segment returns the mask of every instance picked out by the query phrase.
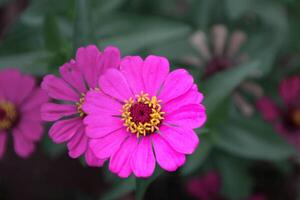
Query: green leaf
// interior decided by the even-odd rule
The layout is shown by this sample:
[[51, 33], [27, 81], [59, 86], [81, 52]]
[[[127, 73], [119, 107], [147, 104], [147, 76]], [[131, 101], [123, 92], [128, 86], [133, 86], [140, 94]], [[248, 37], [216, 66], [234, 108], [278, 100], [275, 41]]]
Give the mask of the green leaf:
[[22, 54], [18, 54], [9, 56], [0, 56], [0, 68], [14, 67], [19, 69], [24, 72], [36, 75], [43, 75], [48, 72], [46, 71], [48, 70], [45, 61], [48, 57], [48, 53], [42, 51], [38, 52], [31, 52]]
[[219, 172], [220, 172], [221, 176], [222, 184], [222, 193], [230, 199], [233, 200], [238, 200], [245, 199], [251, 194], [253, 183], [253, 181], [251, 177], [248, 173], [248, 168], [247, 163], [244, 162], [244, 160], [241, 160], [219, 152], [218, 153], [215, 157], [215, 162]]
[[244, 118], [241, 116], [234, 116], [229, 119], [229, 123], [225, 124], [220, 127], [218, 136], [215, 142], [217, 146], [226, 151], [233, 154], [243, 157], [252, 159], [267, 160], [273, 160], [271, 161], [287, 159], [295, 153], [294, 149], [281, 138], [278, 134], [274, 132], [272, 127], [267, 124], [260, 119], [253, 118], [253, 119]]
[[117, 200], [124, 196], [135, 189], [135, 179], [134, 177], [130, 177], [126, 179], [122, 179], [120, 183], [116, 185], [108, 192], [102, 197], [99, 199], [104, 200]]
[[153, 175], [149, 178], [145, 179], [137, 178], [136, 181], [136, 200], [143, 200], [143, 198], [147, 190], [147, 189], [152, 182], [157, 178], [158, 178], [161, 173], [162, 173], [162, 169], [157, 167]]
[[196, 150], [192, 155], [188, 156], [187, 161], [183, 167], [182, 166], [181, 173], [184, 175], [189, 175], [191, 174], [201, 167], [203, 163], [209, 155], [210, 151], [211, 153], [212, 146], [212, 142], [208, 135], [211, 133], [206, 133], [202, 135], [200, 133], [200, 141], [201, 141], [198, 148]]
[[228, 15], [233, 19], [237, 19], [239, 17], [247, 11], [249, 10], [249, 6], [251, 5], [251, 0], [237, 0], [239, 1], [233, 0], [226, 0], [226, 7]]
[[76, 16], [75, 20], [74, 29], [74, 51], [79, 47], [83, 45], [87, 45], [90, 41], [92, 36], [91, 35], [91, 27], [90, 29], [91, 16], [90, 1], [88, 0], [76, 0], [76, 12], [75, 16]]
[[205, 99], [204, 103], [206, 106], [208, 115], [212, 114], [215, 111], [219, 104], [223, 102], [240, 83], [256, 69], [260, 66], [258, 61], [254, 61], [253, 62], [247, 63], [225, 71], [217, 74], [212, 77], [206, 82], [204, 84], [204, 93], [206, 98]]
[[58, 22], [58, 21], [55, 15], [50, 15], [50, 14], [45, 16], [43, 27], [45, 42], [46, 49], [50, 50], [51, 51], [56, 51], [62, 48], [62, 39], [60, 33]]
[[[154, 19], [141, 17], [136, 16], [138, 17], [134, 20], [128, 21], [121, 20], [119, 24], [117, 21], [112, 22], [116, 25], [112, 27], [110, 23], [108, 27], [103, 27], [104, 30], [108, 28], [119, 34], [106, 38], [100, 39], [99, 44], [101, 46], [113, 45], [117, 46], [121, 49], [123, 54], [128, 54], [133, 53], [146, 48], [149, 46], [152, 46], [160, 44], [164, 42], [175, 40], [178, 38], [187, 36], [190, 31], [190, 27], [184, 24], [168, 20], [164, 20], [155, 18]], [[101, 32], [101, 27], [98, 31]], [[132, 26], [134, 28], [128, 28]]]

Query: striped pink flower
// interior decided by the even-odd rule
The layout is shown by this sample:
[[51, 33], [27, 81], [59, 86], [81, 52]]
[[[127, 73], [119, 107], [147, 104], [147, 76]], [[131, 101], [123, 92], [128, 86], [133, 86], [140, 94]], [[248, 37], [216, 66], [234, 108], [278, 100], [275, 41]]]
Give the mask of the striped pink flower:
[[85, 101], [85, 96], [88, 90], [98, 88], [98, 77], [110, 68], [119, 68], [120, 58], [120, 53], [118, 49], [113, 47], [108, 47], [102, 52], [99, 51], [97, 47], [93, 45], [88, 45], [90, 46], [78, 48], [76, 55], [76, 59], [64, 64], [59, 70], [60, 76], [50, 75], [45, 76], [42, 83], [42, 87], [54, 101], [43, 105], [42, 110], [42, 118], [46, 121], [53, 121], [55, 122], [49, 130], [49, 135], [55, 143], [62, 143], [66, 142], [69, 152], [69, 157], [76, 158], [84, 154], [88, 165], [93, 166], [101, 166], [105, 159], [97, 159], [89, 148], [89, 139], [85, 133], [85, 128], [83, 121], [86, 116], [85, 112], [82, 109], [82, 105]]
[[87, 93], [83, 109], [87, 116], [84, 120], [87, 135], [91, 138], [90, 147], [95, 155], [100, 159], [109, 159], [109, 169], [121, 177], [127, 177], [133, 172], [136, 177], [148, 177], [152, 175], [155, 168], [156, 162], [164, 169], [168, 171], [174, 171], [185, 163], [185, 154], [192, 154], [197, 147], [199, 142], [198, 137], [193, 129], [203, 126], [206, 120], [205, 108], [201, 103], [204, 97], [198, 90], [191, 75], [185, 69], [178, 69], [170, 72], [168, 59], [156, 56], [149, 56], [144, 60], [137, 56], [130, 56], [123, 59], [120, 65], [120, 70], [114, 69], [107, 70], [105, 74], [100, 77], [99, 82], [102, 90], [94, 90]]

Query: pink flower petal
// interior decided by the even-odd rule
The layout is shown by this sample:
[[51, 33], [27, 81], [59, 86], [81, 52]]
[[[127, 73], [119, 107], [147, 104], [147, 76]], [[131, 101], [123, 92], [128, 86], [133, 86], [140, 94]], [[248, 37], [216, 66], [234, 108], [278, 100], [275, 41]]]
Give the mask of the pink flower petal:
[[180, 153], [187, 154], [192, 154], [195, 150], [197, 147], [199, 143], [199, 139], [197, 135], [193, 130], [185, 128], [175, 127], [165, 126], [161, 126], [160, 131], [161, 135], [170, 145], [173, 149]]
[[18, 88], [14, 88], [14, 90], [18, 91], [18, 93], [16, 97], [15, 98], [15, 103], [18, 105], [20, 105], [25, 99], [29, 97], [34, 89], [36, 83], [34, 78], [30, 76], [26, 75], [23, 75], [19, 83], [19, 87]]
[[267, 97], [264, 97], [260, 99], [256, 102], [256, 105], [257, 109], [261, 112], [262, 116], [266, 121], [273, 122], [280, 116], [280, 110], [277, 106], [272, 100]]
[[99, 84], [103, 92], [110, 96], [115, 98], [123, 102], [123, 101], [127, 100], [134, 95], [131, 92], [128, 84], [123, 74], [119, 71], [115, 69], [108, 69], [105, 74], [105, 75], [100, 77], [99, 82]]
[[170, 124], [183, 127], [196, 128], [200, 127], [205, 123], [206, 119], [205, 107], [203, 105], [199, 104], [189, 104], [191, 105], [186, 105], [179, 108], [171, 113], [166, 113], [164, 122]]
[[152, 140], [154, 148], [156, 159], [158, 163], [161, 167], [167, 171], [173, 171], [177, 170], [178, 167], [182, 166], [185, 162], [185, 155], [181, 153], [176, 152], [159, 134], [154, 134], [150, 137], [152, 137]]
[[105, 136], [101, 138], [97, 139], [91, 139], [90, 142], [90, 147], [96, 156], [97, 157], [101, 159], [104, 159], [109, 157], [117, 151], [120, 147], [120, 146], [123, 142], [129, 135], [131, 133], [125, 132], [127, 131], [123, 128], [122, 128], [112, 132]]
[[106, 159], [98, 159], [91, 150], [91, 149], [88, 148], [87, 152], [86, 150], [85, 158], [87, 165], [91, 167], [99, 167], [103, 165], [105, 163]]
[[141, 57], [137, 56], [128, 56], [124, 58], [123, 59], [120, 65], [120, 69], [121, 71], [127, 79], [129, 85], [134, 94], [138, 94], [142, 91], [145, 91], [144, 86], [142, 75], [143, 65], [143, 61]]
[[136, 136], [131, 136], [122, 144], [118, 151], [115, 152], [112, 156], [110, 160], [109, 167], [110, 171], [111, 171], [119, 175], [120, 177], [125, 178], [129, 176], [132, 172], [132, 170], [130, 164], [132, 156], [132, 154], [134, 151], [137, 145], [137, 140]]
[[[19, 88], [20, 84], [20, 80], [22, 79], [20, 71], [16, 69], [11, 69], [5, 69], [1, 70], [0, 77], [0, 85], [2, 92], [2, 96], [6, 97], [4, 98], [6, 99], [13, 102], [17, 102], [16, 100], [18, 96], [18, 92], [20, 92], [16, 89]], [[12, 89], [13, 88], [15, 89]]]
[[77, 158], [82, 155], [82, 154], [86, 152], [88, 145], [88, 139], [86, 135], [85, 134], [84, 130], [84, 126], [81, 126], [77, 131], [75, 135], [71, 138], [67, 144], [68, 149], [69, 151], [68, 153], [71, 158]]
[[145, 92], [146, 92], [151, 96], [157, 95], [159, 91], [169, 72], [169, 63], [167, 59], [163, 57], [155, 56], [151, 55], [146, 58], [144, 62], [143, 69], [143, 81], [144, 79]]
[[186, 70], [182, 69], [178, 69], [170, 73], [167, 77], [165, 82], [159, 95], [159, 97], [164, 103], [169, 101], [184, 94], [192, 88], [193, 84], [193, 79], [192, 77]]
[[120, 65], [121, 54], [118, 48], [111, 46], [107, 46], [109, 47], [106, 47], [100, 57], [100, 69], [98, 69], [98, 76], [103, 74], [105, 73], [107, 69], [112, 68], [116, 68], [118, 69]]
[[155, 169], [155, 160], [153, 151], [151, 141], [149, 137], [143, 137], [139, 143], [134, 153], [133, 154], [131, 161], [131, 166], [135, 176], [140, 177], [150, 177], [153, 173]]
[[88, 137], [95, 138], [103, 137], [109, 133], [121, 128], [122, 126], [123, 128], [123, 122], [121, 119], [121, 118], [109, 116], [110, 115], [102, 115], [104, 116], [98, 115], [91, 115], [93, 114], [86, 116], [84, 120], [84, 124], [87, 125], [86, 128], [86, 133]]
[[286, 104], [288, 105], [293, 104], [293, 105], [299, 103], [300, 93], [300, 76], [294, 76], [287, 79], [283, 80], [280, 84], [279, 92], [285, 103]]
[[6, 142], [7, 138], [7, 134], [6, 136], [7, 133], [3, 131], [1, 131], [0, 134], [0, 160], [2, 159], [6, 149], [6, 145], [7, 141]]
[[55, 99], [62, 100], [77, 102], [80, 98], [79, 94], [74, 91], [64, 80], [53, 75], [48, 75], [46, 76], [45, 76], [41, 85], [42, 89], [43, 89], [47, 92], [49, 96]]
[[76, 114], [78, 113], [76, 106], [68, 104], [59, 104], [51, 103], [47, 103], [43, 105], [41, 109], [41, 116], [44, 121], [55, 121], [63, 117], [64, 117]]
[[71, 119], [61, 120], [54, 123], [50, 129], [49, 132], [49, 134], [52, 139], [55, 143], [60, 143], [68, 141], [75, 135], [78, 130], [83, 124], [82, 125], [82, 120], [79, 118], [73, 118]]
[[178, 97], [169, 101], [165, 104], [164, 103], [163, 108], [164, 112], [170, 113], [185, 105], [192, 104], [199, 104], [202, 102], [203, 98], [203, 97], [202, 93], [198, 92], [197, 86], [193, 86], [189, 91]]
[[19, 129], [14, 129], [12, 133], [14, 141], [14, 147], [16, 154], [23, 158], [26, 158], [32, 154], [35, 149], [34, 142], [25, 137]]
[[76, 53], [76, 62], [81, 72], [83, 73], [84, 77], [90, 88], [96, 88], [99, 75], [96, 70], [100, 68], [100, 59], [101, 53], [95, 45], [90, 45], [88, 46], [79, 48]]
[[34, 109], [40, 109], [41, 105], [46, 102], [48, 101], [48, 96], [45, 91], [44, 91], [41, 89], [36, 89], [36, 90], [32, 92], [30, 97], [26, 99], [26, 101], [22, 103], [20, 110], [24, 112], [27, 111], [31, 112]]
[[84, 82], [84, 78], [83, 78], [82, 74], [77, 66], [76, 62], [73, 60], [72, 60], [68, 63], [66, 63], [62, 66], [59, 69], [60, 74], [63, 79], [80, 93], [85, 93], [87, 90], [86, 86]]
[[93, 90], [88, 92], [85, 98], [85, 101], [83, 105], [83, 109], [85, 113], [90, 114], [97, 114], [101, 115], [105, 114], [112, 115], [121, 115], [122, 106], [119, 102], [112, 98], [104, 94], [100, 91]]
[[18, 129], [18, 132], [22, 133], [27, 139], [34, 141], [38, 141], [42, 138], [43, 132], [44, 131], [43, 126], [41, 122], [29, 120], [28, 118], [24, 117], [22, 117], [19, 122], [17, 126], [17, 127], [13, 128], [15, 129], [13, 130]]

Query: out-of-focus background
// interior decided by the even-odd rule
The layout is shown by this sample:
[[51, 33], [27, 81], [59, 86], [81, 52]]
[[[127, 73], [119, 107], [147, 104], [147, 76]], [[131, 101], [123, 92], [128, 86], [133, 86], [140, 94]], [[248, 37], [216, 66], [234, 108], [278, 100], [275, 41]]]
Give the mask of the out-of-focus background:
[[[273, 124], [266, 121], [263, 116], [263, 112], [258, 105], [258, 101], [266, 95], [283, 106], [278, 90], [281, 81], [289, 77], [300, 75], [300, 1], [294, 0], [112, 0], [0, 0], [0, 68], [15, 67], [26, 73], [35, 75], [39, 81], [45, 74], [52, 73], [57, 74], [59, 66], [74, 57], [77, 48], [89, 44], [95, 44], [102, 50], [108, 45], [114, 45], [120, 48], [122, 55], [138, 55], [145, 56], [151, 54], [165, 56], [170, 60], [172, 68], [186, 68], [193, 76], [199, 88], [204, 94], [208, 117], [205, 127], [197, 131], [202, 142], [194, 154], [188, 157], [186, 164], [175, 173], [164, 172], [146, 182], [149, 186], [144, 199], [150, 199], [251, 200], [296, 200], [300, 198], [299, 174], [300, 175], [297, 145], [290, 141], [300, 138], [300, 124], [298, 119], [293, 126], [293, 133], [287, 137], [283, 136]], [[4, 158], [0, 162], [0, 200], [30, 199], [57, 200], [134, 199], [135, 178], [120, 179], [110, 173], [106, 168], [88, 168], [82, 161], [69, 158], [64, 145], [57, 145], [50, 140], [46, 131], [34, 154], [28, 159], [16, 157], [10, 141]], [[294, 110], [300, 113], [300, 107], [298, 103]]]

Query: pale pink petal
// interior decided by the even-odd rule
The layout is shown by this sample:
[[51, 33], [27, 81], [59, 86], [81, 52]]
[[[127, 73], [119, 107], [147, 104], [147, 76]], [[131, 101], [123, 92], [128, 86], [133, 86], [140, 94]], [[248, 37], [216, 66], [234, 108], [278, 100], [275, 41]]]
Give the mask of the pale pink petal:
[[85, 159], [88, 166], [93, 167], [99, 167], [103, 166], [104, 162], [105, 164], [106, 159], [98, 159], [94, 154], [91, 149], [88, 148], [88, 149], [85, 154]]
[[202, 126], [205, 123], [206, 119], [206, 115], [205, 108], [203, 105], [199, 104], [189, 104], [191, 105], [186, 105], [179, 108], [171, 113], [166, 113], [164, 122], [168, 124], [171, 124], [176, 126], [194, 128], [198, 128]]
[[22, 134], [21, 130], [17, 129], [14, 129], [12, 133], [14, 141], [13, 142], [15, 151], [17, 154], [18, 155], [23, 158], [26, 158], [32, 154], [35, 149], [34, 143]]
[[273, 122], [280, 117], [280, 110], [277, 106], [272, 100], [267, 97], [263, 97], [257, 101], [256, 104], [257, 109], [261, 112], [262, 116], [266, 121]]
[[72, 101], [76, 102], [79, 101], [80, 97], [78, 93], [77, 93], [63, 80], [53, 75], [48, 75], [46, 76], [45, 76], [41, 85], [41, 88], [45, 90], [48, 94], [51, 97], [55, 99], [61, 100]]
[[101, 115], [105, 114], [112, 115], [121, 115], [122, 105], [121, 103], [112, 98], [107, 95], [103, 94], [101, 91], [93, 90], [91, 91], [90, 91], [86, 94], [84, 103], [83, 105], [83, 109], [85, 113], [90, 114], [97, 114]]
[[77, 158], [83, 154], [84, 153], [85, 153], [88, 147], [88, 138], [85, 134], [84, 130], [84, 126], [81, 126], [77, 131], [75, 135], [71, 138], [67, 144], [68, 149], [69, 151], [68, 153], [71, 158]]
[[191, 40], [190, 42], [195, 48], [202, 56], [204, 60], [207, 60], [211, 58], [211, 54], [207, 44], [206, 34], [201, 31], [197, 31], [191, 38]]
[[129, 176], [132, 172], [132, 170], [130, 164], [132, 156], [132, 154], [136, 148], [138, 139], [137, 140], [136, 136], [131, 136], [122, 144], [118, 151], [115, 152], [112, 156], [110, 160], [109, 167], [110, 171], [111, 171], [117, 174], [121, 177], [125, 178]]
[[116, 68], [118, 69], [120, 65], [120, 61], [121, 57], [120, 52], [118, 48], [111, 46], [107, 46], [109, 47], [106, 47], [100, 57], [100, 69], [98, 69], [98, 76], [99, 76], [105, 73], [107, 69], [112, 68]]
[[178, 127], [162, 126], [161, 125], [160, 131], [161, 135], [170, 145], [173, 149], [180, 153], [187, 154], [191, 154], [194, 152], [197, 147], [199, 143], [199, 139], [196, 133], [191, 129]]
[[82, 120], [79, 118], [73, 118], [71, 119], [61, 120], [54, 123], [50, 129], [49, 132], [49, 134], [52, 139], [55, 143], [60, 143], [65, 142], [69, 140], [75, 135], [78, 130], [83, 124], [82, 125]]
[[65, 104], [46, 103], [42, 105], [41, 112], [41, 116], [44, 121], [55, 121], [63, 117], [64, 117], [76, 114], [78, 113], [77, 109], [75, 105]]
[[16, 127], [13, 130], [18, 129], [18, 131], [24, 135], [27, 139], [34, 141], [39, 141], [42, 137], [44, 129], [43, 128], [43, 124], [39, 121], [33, 121], [29, 119], [25, 116], [23, 116], [20, 120]]
[[113, 69], [108, 69], [105, 74], [106, 75], [101, 76], [99, 80], [99, 84], [102, 91], [108, 95], [117, 99], [122, 102], [129, 99], [129, 98], [133, 96], [133, 95], [127, 82], [125, 77], [124, 76], [119, 70]]
[[127, 56], [121, 61], [120, 68], [121, 72], [123, 73], [127, 80], [130, 87], [134, 94], [138, 94], [142, 91], [145, 91], [142, 75], [143, 65], [143, 61], [141, 57], [137, 56]]
[[156, 56], [151, 55], [146, 58], [144, 62], [143, 69], [143, 73], [142, 75], [144, 83], [145, 89], [144, 93], [145, 92], [149, 94], [151, 96], [157, 95], [159, 91], [169, 72], [169, 62], [166, 58], [162, 57]]
[[168, 75], [164, 84], [159, 95], [159, 98], [165, 103], [173, 99], [182, 95], [188, 91], [193, 85], [193, 78], [186, 70], [182, 69], [177, 69], [179, 70], [175, 70]]
[[6, 149], [7, 139], [7, 135], [6, 135], [7, 133], [3, 131], [1, 131], [0, 134], [0, 160], [2, 159]]
[[228, 32], [226, 27], [223, 25], [216, 25], [212, 28], [213, 40], [214, 50], [214, 54], [218, 55], [222, 55], [224, 50], [224, 47], [226, 42], [227, 32]]
[[163, 106], [163, 111], [167, 113], [170, 113], [185, 105], [194, 104], [200, 104], [204, 98], [202, 93], [198, 92], [197, 86], [193, 86], [189, 91], [178, 97], [169, 101], [165, 104]]
[[120, 146], [123, 142], [129, 135], [131, 133], [125, 132], [127, 131], [123, 128], [122, 128], [110, 133], [107, 135], [101, 138], [97, 139], [91, 139], [89, 145], [90, 143], [90, 147], [96, 156], [97, 157], [101, 159], [103, 159], [108, 158], [118, 150]]
[[149, 137], [142, 137], [135, 151], [132, 156], [131, 163], [132, 170], [136, 177], [149, 177], [153, 174], [155, 167], [155, 159], [152, 147], [151, 141]]
[[98, 115], [94, 115], [93, 114], [86, 116], [84, 119], [84, 124], [87, 125], [86, 128], [86, 133], [88, 137], [95, 138], [103, 137], [109, 133], [121, 128], [122, 126], [123, 128], [123, 122], [120, 117], [115, 117], [107, 115], [102, 115], [104, 116]]
[[100, 59], [101, 53], [95, 45], [90, 45], [88, 46], [79, 48], [76, 53], [76, 62], [80, 70], [83, 74], [86, 81], [91, 88], [96, 88], [99, 75], [97, 72], [97, 69], [100, 69]]
[[285, 104], [290, 105], [296, 105], [299, 103], [300, 93], [300, 76], [295, 76], [282, 80], [280, 84], [279, 92]]
[[72, 60], [68, 63], [66, 63], [62, 66], [59, 69], [60, 74], [63, 79], [80, 93], [85, 93], [87, 90], [82, 74], [77, 66], [76, 62], [73, 60]]
[[178, 167], [182, 166], [185, 162], [185, 155], [174, 150], [159, 134], [154, 134], [150, 137], [152, 137], [152, 140], [154, 148], [156, 159], [158, 163], [161, 167], [167, 171], [173, 171], [177, 170]]
[[232, 35], [230, 40], [227, 52], [227, 54], [229, 57], [233, 57], [237, 53], [240, 48], [245, 42], [247, 39], [247, 37], [245, 33], [241, 31], [235, 31]]

